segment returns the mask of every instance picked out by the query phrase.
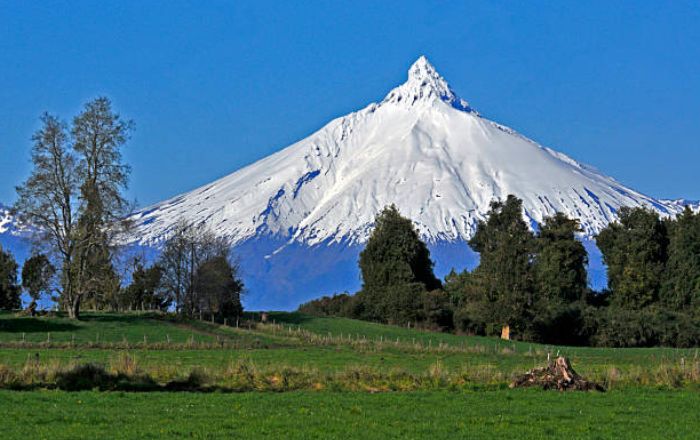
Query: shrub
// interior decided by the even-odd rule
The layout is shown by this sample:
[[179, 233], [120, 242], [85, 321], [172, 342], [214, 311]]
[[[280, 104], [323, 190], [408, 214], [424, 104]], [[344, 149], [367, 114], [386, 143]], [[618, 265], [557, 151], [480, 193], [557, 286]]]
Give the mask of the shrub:
[[77, 391], [97, 389], [102, 391], [109, 390], [142, 391], [158, 389], [158, 385], [150, 376], [139, 374], [130, 375], [122, 374], [111, 374], [102, 365], [91, 363], [76, 366], [70, 370], [59, 372], [56, 376], [55, 380], [56, 386], [60, 389], [68, 391]]
[[115, 377], [107, 372], [103, 366], [92, 363], [79, 365], [72, 369], [58, 374], [56, 378], [56, 384], [59, 389], [70, 391], [90, 390], [95, 388], [104, 389], [108, 388], [115, 383]]
[[594, 344], [601, 346], [624, 347], [649, 347], [653, 346], [692, 347], [700, 344], [700, 329], [698, 319], [687, 313], [669, 311], [655, 307], [651, 307], [636, 311], [613, 306], [609, 306], [599, 317], [598, 330], [593, 339]]

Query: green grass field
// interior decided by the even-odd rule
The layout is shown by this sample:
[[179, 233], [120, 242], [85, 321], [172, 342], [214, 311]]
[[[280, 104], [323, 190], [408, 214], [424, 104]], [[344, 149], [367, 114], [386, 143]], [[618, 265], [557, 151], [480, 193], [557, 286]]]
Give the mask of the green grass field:
[[[316, 318], [294, 313], [272, 313], [268, 324], [243, 323], [241, 329], [202, 322], [185, 322], [154, 314], [88, 314], [78, 323], [59, 317], [27, 318], [0, 313], [0, 383], [7, 372], [30, 379], [37, 369], [59, 369], [94, 362], [116, 371], [126, 368], [149, 375], [159, 382], [185, 378], [192, 371], [200, 371], [217, 392], [186, 392], [58, 391], [38, 380], [30, 391], [0, 391], [4, 438], [182, 438], [427, 438], [494, 438], [540, 438], [559, 434], [574, 438], [693, 438], [700, 427], [694, 408], [700, 407], [700, 364], [697, 350], [558, 347], [478, 337], [443, 334], [337, 318]], [[547, 355], [568, 355], [579, 373], [606, 384], [608, 393], [569, 393], [507, 389], [512, 375], [546, 363]], [[228, 391], [263, 390], [234, 393]]]
[[631, 390], [623, 392], [595, 393], [562, 393], [533, 390], [505, 390], [467, 393], [453, 392], [384, 393], [380, 394], [313, 392], [220, 394], [184, 393], [12, 392], [0, 391], [0, 406], [3, 410], [3, 438], [47, 439], [102, 438], [241, 438], [310, 439], [505, 438], [532, 439], [557, 437], [561, 438], [642, 439], [697, 438], [697, 409], [700, 405], [700, 394], [686, 391]]
[[145, 337], [147, 342], [162, 342], [185, 343], [193, 339], [199, 342], [211, 342], [213, 339], [211, 335], [198, 331], [191, 326], [182, 326], [159, 319], [153, 314], [126, 314], [122, 315], [112, 314], [86, 313], [79, 322], [64, 317], [38, 318], [16, 317], [8, 313], [0, 314], [0, 343], [27, 341], [31, 343], [62, 342], [73, 342], [77, 344], [108, 342], [129, 342], [134, 344], [143, 342]]
[[[592, 371], [612, 367], [623, 368], [697, 359], [700, 355], [698, 349], [648, 348], [625, 349], [578, 347], [558, 347], [530, 343], [503, 341], [499, 339], [421, 331], [341, 318], [321, 318], [292, 313], [276, 312], [269, 318], [278, 325], [260, 326], [256, 329], [238, 329], [199, 322], [179, 323], [154, 315], [85, 314], [83, 320], [75, 322], [65, 318], [16, 318], [9, 314], [0, 314], [0, 357], [9, 363], [24, 362], [23, 352], [40, 353], [48, 358], [82, 357], [97, 360], [106, 359], [114, 348], [123, 348], [123, 344], [146, 362], [169, 362], [193, 352], [202, 359], [192, 361], [206, 366], [237, 358], [243, 355], [265, 362], [286, 361], [293, 365], [318, 364], [326, 368], [338, 367], [354, 361], [392, 367], [423, 368], [425, 363], [441, 359], [448, 365], [492, 365], [506, 372], [531, 367], [542, 362], [549, 353], [553, 356], [559, 353], [567, 356], [582, 369]], [[243, 350], [213, 349], [208, 345], [202, 350], [187, 350], [189, 341], [215, 345], [217, 341], [236, 344]], [[299, 336], [299, 329], [324, 337], [332, 337], [332, 344], [309, 343]], [[358, 341], [371, 348], [358, 351]], [[102, 350], [95, 342], [108, 345]], [[29, 348], [22, 348], [22, 341], [26, 341]], [[51, 344], [58, 345], [60, 349], [50, 349]], [[168, 339], [173, 344], [173, 350], [169, 350]]]

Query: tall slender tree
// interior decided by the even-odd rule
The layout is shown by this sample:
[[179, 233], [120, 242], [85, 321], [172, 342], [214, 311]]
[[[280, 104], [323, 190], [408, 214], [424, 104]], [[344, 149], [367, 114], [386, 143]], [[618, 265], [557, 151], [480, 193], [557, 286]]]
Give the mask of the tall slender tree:
[[76, 221], [78, 216], [79, 202], [78, 198], [80, 183], [77, 158], [71, 148], [66, 126], [56, 117], [45, 113], [41, 118], [42, 127], [31, 137], [34, 142], [31, 153], [33, 168], [32, 173], [22, 185], [17, 187], [18, 199], [13, 209], [35, 227], [38, 247], [46, 247], [52, 256], [60, 261], [57, 265], [60, 272], [61, 289], [60, 302], [68, 309], [76, 294], [77, 288], [76, 272], [73, 270], [76, 258]]
[[122, 162], [121, 150], [128, 138], [132, 126], [132, 122], [122, 120], [119, 114], [113, 112], [110, 100], [104, 96], [87, 103], [83, 111], [74, 118], [71, 131], [74, 149], [80, 160], [79, 173], [81, 182], [80, 191], [81, 207], [77, 231], [77, 246], [80, 256], [77, 268], [79, 288], [71, 307], [72, 315], [78, 317], [81, 298], [87, 295], [97, 296], [107, 288], [114, 288], [116, 272], [112, 263], [113, 239], [116, 234], [120, 233], [123, 225], [121, 219], [127, 212], [128, 205], [121, 192], [127, 187], [130, 168]]
[[169, 237], [165, 242], [159, 260], [159, 264], [163, 269], [163, 283], [164, 287], [170, 294], [173, 300], [177, 314], [182, 314], [184, 307], [184, 299], [187, 292], [188, 292], [191, 278], [189, 274], [191, 267], [189, 260], [190, 255], [189, 248], [189, 243], [191, 239], [189, 231], [190, 227], [188, 223], [181, 219], [174, 225]]

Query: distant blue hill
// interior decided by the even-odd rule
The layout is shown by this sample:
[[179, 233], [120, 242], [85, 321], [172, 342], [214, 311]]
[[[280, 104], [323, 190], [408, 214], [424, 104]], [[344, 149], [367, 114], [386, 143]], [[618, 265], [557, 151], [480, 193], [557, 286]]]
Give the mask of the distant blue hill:
[[[360, 289], [361, 281], [358, 265], [358, 258], [363, 246], [346, 246], [335, 244], [323, 244], [312, 247], [296, 244], [286, 246], [276, 254], [270, 255], [278, 243], [264, 242], [259, 241], [248, 242], [234, 249], [235, 254], [239, 257], [243, 276], [249, 292], [244, 300], [244, 305], [250, 309], [271, 310], [292, 310], [302, 303], [321, 296], [345, 291], [353, 293]], [[465, 269], [472, 270], [478, 265], [479, 256], [463, 241], [455, 242], [439, 242], [429, 245], [437, 277], [444, 278], [453, 268], [459, 272]], [[589, 253], [589, 284], [598, 291], [606, 286], [605, 268], [599, 251], [591, 241], [583, 242]]]

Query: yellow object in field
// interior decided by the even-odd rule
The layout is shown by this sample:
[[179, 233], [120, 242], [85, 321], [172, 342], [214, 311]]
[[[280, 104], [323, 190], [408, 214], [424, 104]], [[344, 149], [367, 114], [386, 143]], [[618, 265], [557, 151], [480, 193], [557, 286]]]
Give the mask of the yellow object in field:
[[508, 340], [510, 340], [510, 330], [509, 325], [506, 325], [502, 327], [501, 335], [501, 339]]

